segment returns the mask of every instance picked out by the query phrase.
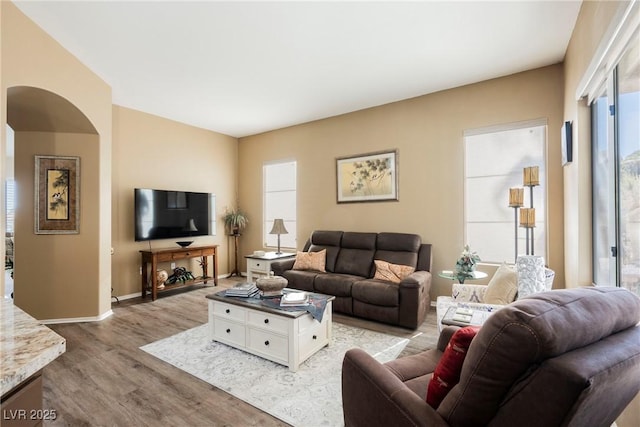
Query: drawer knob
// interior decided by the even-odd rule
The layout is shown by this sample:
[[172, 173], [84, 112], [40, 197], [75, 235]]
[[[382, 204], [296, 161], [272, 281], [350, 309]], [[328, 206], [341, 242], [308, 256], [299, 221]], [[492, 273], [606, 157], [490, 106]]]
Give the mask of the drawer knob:
[[269, 319], [264, 319], [264, 323], [267, 324], [269, 323]]
[[189, 256], [190, 254], [190, 252], [186, 252], [186, 255]]
[[269, 346], [269, 344], [270, 344], [268, 340], [266, 340], [264, 344], [266, 345], [264, 346]]
[[316, 334], [315, 336], [314, 334], [312, 337], [313, 340], [316, 340], [317, 338]]
[[225, 313], [229, 314], [230, 313], [230, 309], [226, 309], [225, 312]]
[[226, 333], [230, 333], [232, 331], [230, 329], [226, 329]]

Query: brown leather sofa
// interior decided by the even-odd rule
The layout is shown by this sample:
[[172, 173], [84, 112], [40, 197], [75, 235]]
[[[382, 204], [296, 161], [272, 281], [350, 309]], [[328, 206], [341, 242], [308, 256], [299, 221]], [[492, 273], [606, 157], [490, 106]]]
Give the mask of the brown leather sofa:
[[577, 426], [610, 426], [640, 390], [640, 297], [624, 289], [595, 287], [543, 292], [526, 297], [500, 309], [487, 320], [473, 340], [463, 364], [459, 383], [453, 387], [436, 410], [425, 402], [426, 391], [433, 372], [455, 327], [448, 327], [443, 330], [437, 348], [382, 364], [360, 349], [348, 350], [343, 361], [342, 390], [345, 426], [352, 426]]
[[[314, 231], [304, 247], [303, 251], [319, 251], [326, 249], [326, 272], [299, 270], [292, 270], [294, 259], [271, 263], [274, 274], [285, 277], [290, 288], [336, 296], [333, 306], [334, 311], [413, 329], [422, 323], [430, 306], [431, 268], [431, 244], [422, 244], [420, 236], [414, 234], [396, 233], [374, 233], [331, 231]], [[381, 260], [396, 264], [409, 265], [417, 270], [397, 284], [373, 278], [375, 274], [374, 260]]]

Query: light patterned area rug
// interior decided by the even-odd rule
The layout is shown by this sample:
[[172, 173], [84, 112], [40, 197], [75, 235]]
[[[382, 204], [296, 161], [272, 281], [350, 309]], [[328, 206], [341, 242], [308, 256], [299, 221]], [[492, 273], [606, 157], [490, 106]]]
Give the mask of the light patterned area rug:
[[332, 346], [324, 348], [304, 362], [294, 374], [286, 367], [208, 339], [208, 325], [202, 325], [178, 334], [144, 346], [141, 349], [162, 360], [294, 426], [343, 426], [341, 394], [341, 367], [344, 354], [349, 348], [360, 347], [382, 363], [396, 358], [410, 340], [333, 322]]

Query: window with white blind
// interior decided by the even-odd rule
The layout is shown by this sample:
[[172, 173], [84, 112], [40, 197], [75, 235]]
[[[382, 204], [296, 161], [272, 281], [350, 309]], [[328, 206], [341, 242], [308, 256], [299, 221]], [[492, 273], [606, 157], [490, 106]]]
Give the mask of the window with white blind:
[[286, 248], [296, 248], [296, 220], [297, 216], [296, 205], [297, 192], [296, 177], [296, 161], [284, 161], [263, 164], [263, 183], [264, 187], [263, 204], [263, 211], [264, 215], [263, 224], [263, 232], [265, 247], [272, 247], [276, 249], [278, 236], [274, 234], [270, 234], [275, 219], [283, 219], [285, 227], [288, 233], [280, 235], [280, 246]]
[[[465, 132], [464, 144], [465, 154], [465, 241], [481, 258], [483, 262], [499, 263], [505, 262], [514, 263], [517, 255], [526, 253], [526, 238], [524, 228], [520, 228], [515, 216], [514, 208], [509, 207], [509, 189], [519, 187], [524, 188], [524, 208], [531, 207], [529, 186], [523, 187], [523, 168], [538, 165], [540, 185], [533, 187], [533, 206], [535, 210], [535, 226], [533, 234], [535, 255], [546, 257], [546, 178], [545, 155], [547, 125], [543, 120], [502, 126], [495, 128], [474, 130]], [[518, 237], [516, 250], [516, 220]]]
[[6, 232], [14, 234], [15, 214], [15, 181], [12, 179], [7, 179], [5, 182], [5, 196], [6, 194], [5, 202], [6, 224]]

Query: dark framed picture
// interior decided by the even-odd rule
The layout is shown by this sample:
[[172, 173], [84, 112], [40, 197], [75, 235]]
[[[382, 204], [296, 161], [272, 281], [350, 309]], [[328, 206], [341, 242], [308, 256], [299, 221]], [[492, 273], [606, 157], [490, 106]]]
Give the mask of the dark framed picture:
[[79, 213], [80, 209], [79, 198], [80, 157], [49, 156], [35, 155], [35, 219], [34, 230], [35, 234], [79, 234]]
[[572, 140], [572, 122], [568, 121], [565, 121], [562, 127], [561, 135], [562, 153], [562, 166], [566, 165], [572, 162], [573, 147]]
[[391, 150], [338, 158], [336, 162], [337, 182], [337, 202], [341, 203], [398, 200], [398, 150]]

